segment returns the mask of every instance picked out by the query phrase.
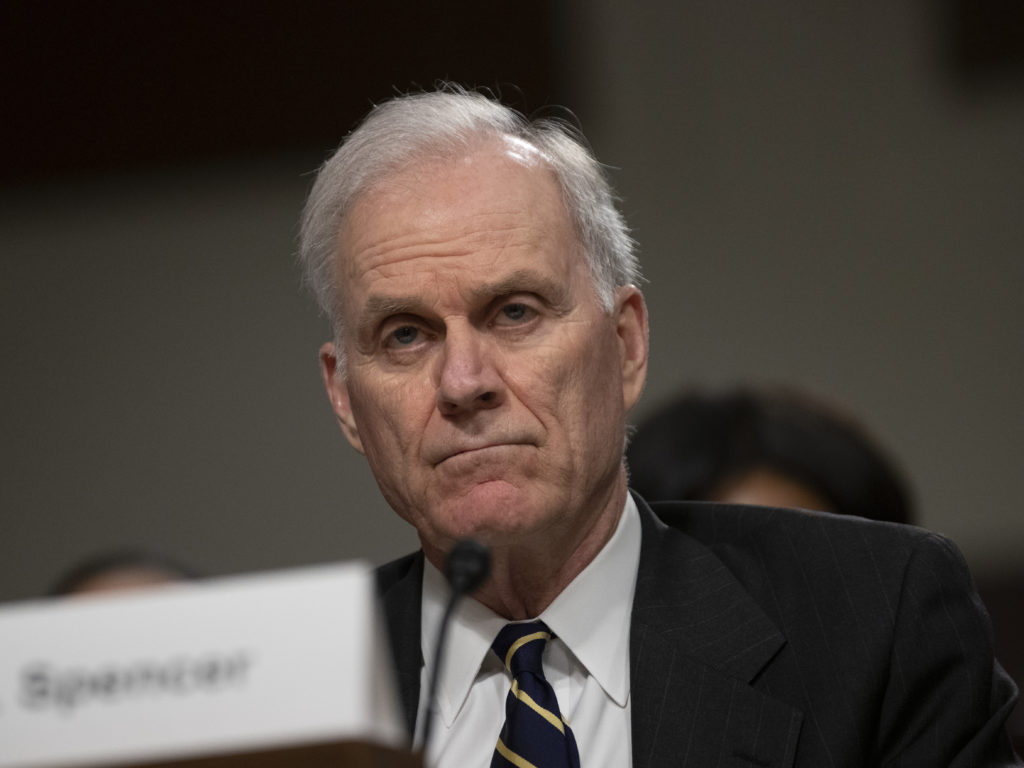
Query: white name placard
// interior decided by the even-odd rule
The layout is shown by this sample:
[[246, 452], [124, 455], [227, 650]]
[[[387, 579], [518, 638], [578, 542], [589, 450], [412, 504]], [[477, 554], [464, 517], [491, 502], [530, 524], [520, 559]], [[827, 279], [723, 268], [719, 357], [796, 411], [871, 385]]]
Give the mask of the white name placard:
[[364, 564], [344, 564], [163, 586], [143, 591], [0, 605], [0, 768], [108, 765], [145, 760], [172, 759], [349, 739], [402, 748], [406, 741], [384, 628], [378, 614], [372, 570]]

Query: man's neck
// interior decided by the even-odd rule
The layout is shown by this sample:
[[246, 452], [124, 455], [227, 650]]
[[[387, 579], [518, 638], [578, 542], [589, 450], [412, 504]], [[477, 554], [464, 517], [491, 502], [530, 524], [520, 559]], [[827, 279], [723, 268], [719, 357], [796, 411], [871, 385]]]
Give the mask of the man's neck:
[[[569, 531], [559, 537], [544, 531], [528, 541], [519, 542], [511, 546], [491, 545], [491, 574], [486, 583], [472, 596], [496, 613], [510, 620], [520, 620], [538, 617], [551, 603], [599, 553], [613, 535], [622, 513], [627, 493], [624, 473], [609, 498], [586, 530]], [[443, 562], [436, 562], [428, 550], [427, 556], [439, 570], [443, 570]]]

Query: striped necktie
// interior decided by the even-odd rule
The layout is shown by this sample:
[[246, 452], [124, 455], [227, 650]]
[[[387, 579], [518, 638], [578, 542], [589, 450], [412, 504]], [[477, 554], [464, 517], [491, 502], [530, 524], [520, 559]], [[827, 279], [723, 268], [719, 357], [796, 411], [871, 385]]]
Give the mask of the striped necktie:
[[500, 733], [491, 763], [491, 768], [579, 768], [579, 758], [575, 740], [568, 724], [561, 715], [553, 689], [544, 677], [541, 661], [546, 642], [554, 636], [542, 621], [506, 625], [491, 646], [514, 678], [506, 702], [506, 721]]

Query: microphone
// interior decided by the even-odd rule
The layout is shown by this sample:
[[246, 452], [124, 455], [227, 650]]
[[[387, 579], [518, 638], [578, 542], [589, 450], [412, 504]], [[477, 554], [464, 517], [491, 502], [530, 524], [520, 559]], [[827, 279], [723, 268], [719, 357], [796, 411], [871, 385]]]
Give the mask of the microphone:
[[462, 597], [474, 591], [484, 583], [489, 575], [491, 562], [490, 551], [485, 545], [471, 539], [462, 539], [455, 544], [446, 556], [444, 564], [444, 573], [452, 590], [438, 632], [433, 664], [428, 691], [427, 706], [424, 715], [423, 738], [421, 750], [425, 761], [432, 728], [432, 723], [436, 696], [447, 632], [451, 617], [458, 602]]
[[474, 591], [484, 583], [490, 573], [490, 551], [486, 546], [472, 539], [462, 539], [455, 544], [445, 559], [444, 572], [452, 589], [452, 598], [456, 599]]

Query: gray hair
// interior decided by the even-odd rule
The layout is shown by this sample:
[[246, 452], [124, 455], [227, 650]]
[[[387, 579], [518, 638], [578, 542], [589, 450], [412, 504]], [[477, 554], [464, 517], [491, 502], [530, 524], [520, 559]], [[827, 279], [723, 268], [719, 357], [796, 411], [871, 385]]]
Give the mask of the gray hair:
[[341, 226], [360, 194], [407, 165], [421, 159], [455, 157], [487, 141], [506, 138], [527, 143], [541, 155], [553, 171], [584, 250], [599, 300], [607, 312], [612, 310], [616, 287], [638, 282], [641, 278], [633, 241], [623, 218], [615, 206], [615, 197], [600, 164], [570, 126], [557, 119], [530, 120], [482, 94], [449, 85], [438, 91], [400, 96], [375, 106], [319, 171], [302, 216], [299, 256], [307, 283], [330, 322], [340, 348], [343, 334], [340, 299], [335, 282], [334, 263]]

